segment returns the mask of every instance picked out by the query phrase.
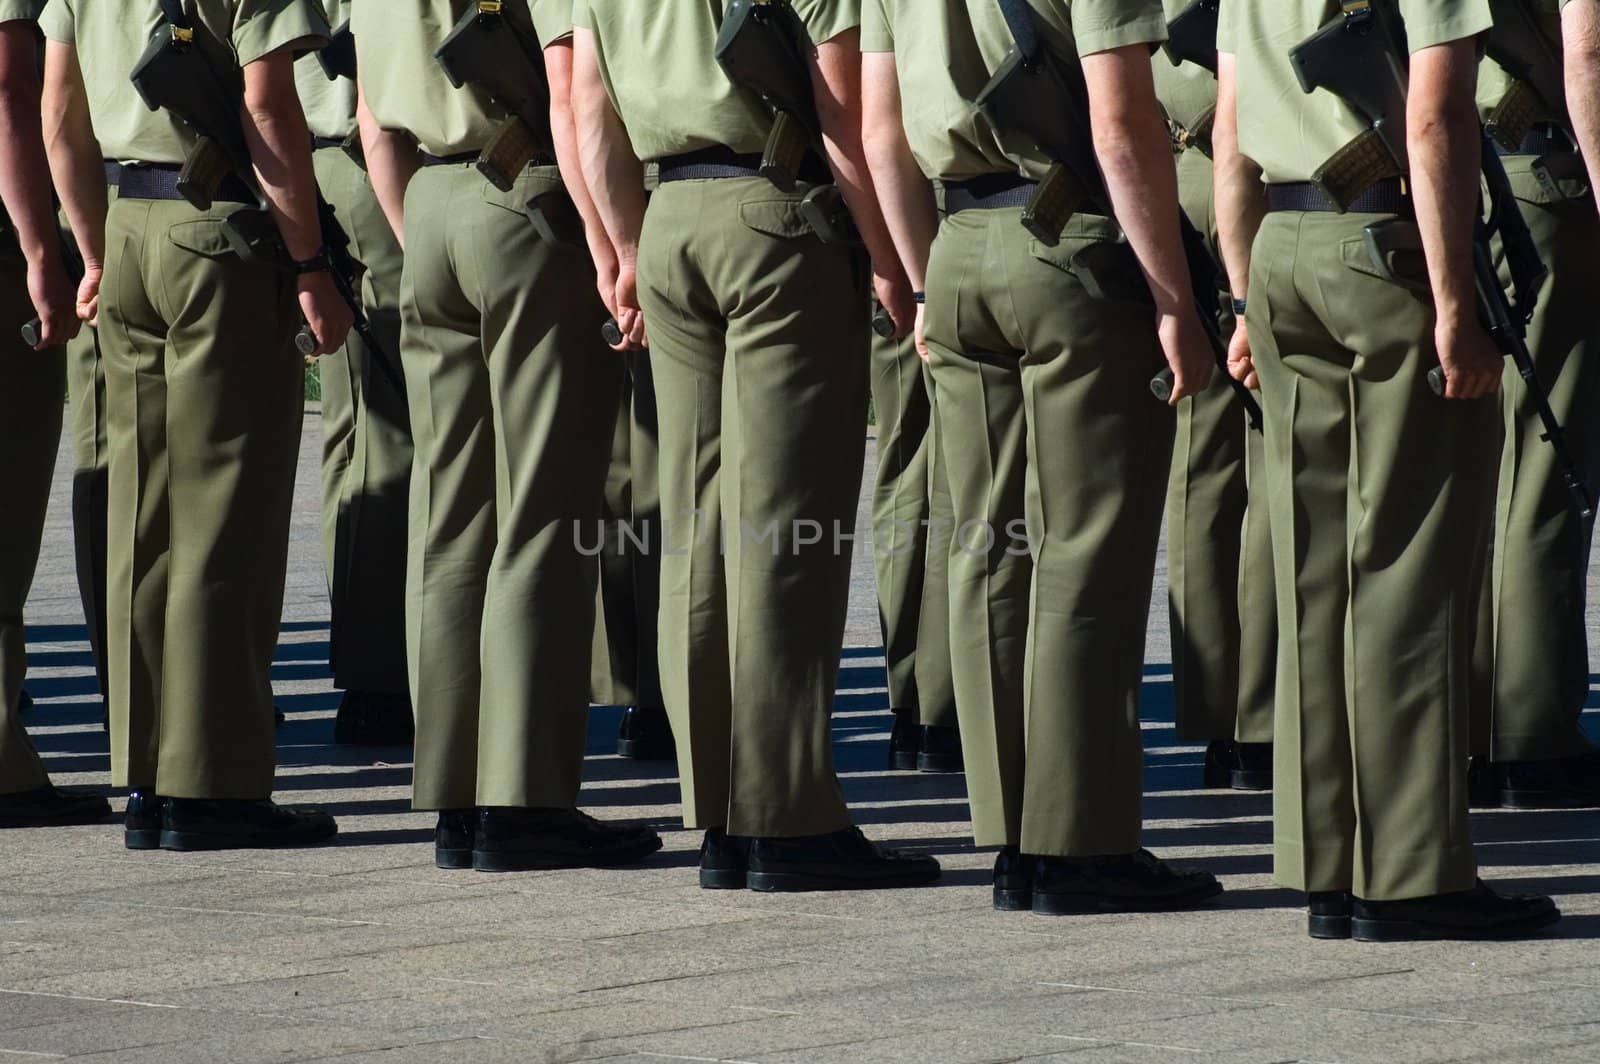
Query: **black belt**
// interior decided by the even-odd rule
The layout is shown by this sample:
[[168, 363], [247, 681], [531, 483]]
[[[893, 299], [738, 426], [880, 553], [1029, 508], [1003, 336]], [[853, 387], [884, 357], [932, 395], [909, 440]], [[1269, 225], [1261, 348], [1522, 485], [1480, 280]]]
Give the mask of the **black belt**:
[[108, 186], [116, 186], [120, 184], [122, 166], [118, 163], [106, 159], [103, 163], [103, 170], [106, 182]]
[[1540, 156], [1555, 153], [1572, 153], [1577, 150], [1563, 130], [1553, 123], [1536, 123], [1514, 150], [1507, 151], [1496, 141], [1495, 148], [1498, 155], [1505, 156], [1527, 155]]
[[[759, 153], [745, 154], [737, 153], [724, 146], [715, 146], [683, 154], [663, 157], [658, 160], [660, 184], [679, 181], [752, 177], [760, 176], [762, 157]], [[832, 178], [827, 169], [813, 153], [808, 153], [798, 175], [798, 179], [810, 184], [831, 183]]]
[[313, 150], [320, 150], [330, 148], [342, 148], [346, 142], [346, 138], [338, 137], [327, 137], [314, 135], [312, 139]]
[[[124, 199], [170, 201], [180, 201], [186, 199], [177, 189], [182, 167], [175, 164], [140, 164], [120, 165], [118, 174], [119, 197]], [[217, 202], [252, 204], [256, 201], [242, 181], [232, 174], [225, 178], [212, 199]]]
[[960, 181], [946, 181], [944, 200], [946, 214], [952, 215], [963, 211], [981, 209], [1020, 208], [1031, 202], [1038, 183], [1013, 174], [993, 174]]
[[478, 152], [460, 153], [444, 156], [438, 156], [425, 152], [419, 151], [418, 155], [422, 167], [432, 167], [448, 165], [462, 165], [475, 162], [479, 157]]
[[[1337, 209], [1317, 186], [1309, 182], [1270, 183], [1266, 187], [1267, 208], [1269, 212], [1298, 212], [1337, 213]], [[1387, 178], [1379, 182], [1355, 198], [1346, 208], [1347, 213], [1370, 214], [1410, 214], [1412, 210], [1411, 200], [1400, 178]]]

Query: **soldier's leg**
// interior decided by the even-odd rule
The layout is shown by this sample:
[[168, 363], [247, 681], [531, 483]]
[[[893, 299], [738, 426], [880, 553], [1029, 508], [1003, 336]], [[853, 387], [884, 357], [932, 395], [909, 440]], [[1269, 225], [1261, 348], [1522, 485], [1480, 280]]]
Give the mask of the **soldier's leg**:
[[488, 568], [496, 540], [495, 448], [489, 372], [482, 356], [480, 312], [463, 291], [452, 266], [450, 240], [455, 210], [482, 210], [482, 187], [459, 179], [455, 167], [440, 166], [421, 170], [407, 187], [406, 254], [401, 290], [403, 359], [416, 458], [410, 491], [406, 588], [407, 659], [416, 723], [413, 805], [418, 809], [463, 810], [476, 806], [480, 691], [480, 642]]
[[[780, 223], [767, 232], [734, 218], [725, 239], [732, 251], [713, 267], [713, 285], [732, 299], [727, 324], [728, 361], [723, 380], [722, 506], [728, 523], [727, 597], [733, 682], [732, 760], [728, 831], [766, 838], [822, 835], [846, 828], [850, 821], [833, 767], [831, 721], [847, 608], [853, 537], [864, 461], [868, 362], [865, 264], [851, 250], [788, 234], [796, 206], [792, 204]], [[734, 192], [758, 201], [770, 190], [752, 180]]]
[[625, 377], [614, 418], [600, 529], [583, 531], [599, 541], [596, 617], [590, 679], [591, 701], [597, 704], [633, 706], [632, 673], [637, 627], [634, 621], [632, 558], [625, 548], [623, 529], [631, 514], [632, 468], [631, 442], [632, 408], [631, 382]]
[[106, 428], [105, 382], [98, 329], [86, 326], [67, 346], [67, 376], [73, 440], [74, 464], [72, 503], [75, 564], [88, 638], [103, 704], [109, 681], [106, 666], [108, 447]]
[[[1245, 430], [1248, 497], [1240, 563], [1238, 598], [1241, 624], [1238, 711], [1234, 738], [1241, 744], [1272, 744], [1278, 630], [1276, 597], [1274, 588], [1273, 551], [1264, 432]], [[1270, 783], [1270, 761], [1264, 767], [1267, 778], [1257, 782]]]
[[623, 366], [599, 338], [606, 311], [595, 294], [594, 272], [584, 247], [544, 240], [523, 214], [520, 206], [561, 187], [553, 169], [527, 171], [510, 194], [480, 193], [478, 205], [451, 212], [458, 233], [450, 243], [463, 288], [482, 314], [494, 417], [496, 546], [488, 574], [482, 621], [482, 690], [478, 753], [477, 806], [566, 809], [574, 807], [581, 779], [588, 701], [588, 662], [595, 592], [594, 571], [580, 552], [580, 535], [593, 532], [600, 513]]
[[942, 452], [945, 431], [940, 427], [937, 394], [931, 369], [924, 363], [922, 373], [930, 404], [930, 420], [927, 445], [929, 498], [927, 514], [928, 537], [921, 604], [918, 616], [916, 678], [921, 720], [925, 726], [949, 730], [956, 743], [953, 753], [959, 766], [960, 746], [955, 695], [951, 673], [950, 650], [949, 560], [956, 527], [945, 457]]
[[1023, 681], [1033, 563], [1027, 548], [1019, 549], [1007, 538], [1025, 518], [1026, 431], [1021, 374], [1009, 341], [980, 313], [961, 314], [962, 307], [981, 309], [982, 293], [976, 280], [990, 264], [983, 258], [987, 228], [974, 211], [945, 219], [929, 260], [926, 334], [936, 392], [940, 455], [946, 467], [955, 529], [948, 556], [949, 657], [964, 756], [975, 843], [981, 846], [1017, 846], [1022, 832], [1025, 733]]
[[[0, 522], [0, 798], [47, 787], [49, 779], [20, 719], [19, 708], [26, 668], [23, 613], [39, 555], [63, 417], [66, 361], [60, 348], [37, 353], [22, 343], [15, 328], [34, 316], [26, 285], [26, 266], [13, 245], [0, 249], [0, 327], [0, 451], [0, 498], [6, 499], [6, 515]], [[6, 807], [0, 802], [0, 824], [5, 823]]]
[[[353, 332], [342, 354], [353, 422], [337, 507], [337, 548], [329, 574], [333, 613], [330, 653], [335, 685], [347, 690], [336, 727], [336, 740], [361, 743], [405, 743], [411, 739], [412, 711], [406, 691], [404, 609], [405, 530], [413, 449], [406, 395], [376, 361], [386, 355], [390, 369], [400, 372], [399, 286], [404, 257], [363, 170], [340, 149], [322, 149], [315, 154], [319, 180], [349, 234], [352, 254], [366, 266], [361, 289], [363, 305], [384, 356], [380, 356]], [[325, 388], [324, 417], [329, 413]]]
[[169, 798], [264, 799], [272, 793], [275, 737], [269, 670], [277, 642], [285, 586], [289, 527], [303, 407], [303, 364], [291, 341], [299, 322], [292, 283], [267, 266], [245, 262], [228, 252], [222, 221], [230, 206], [199, 216], [186, 203], [158, 203], [150, 216], [145, 257], [153, 305], [165, 323], [164, 352], [168, 526], [156, 792]]
[[889, 706], [896, 718], [890, 739], [889, 768], [916, 769], [922, 725], [916, 679], [919, 619], [927, 551], [928, 470], [929, 466], [928, 434], [930, 409], [922, 379], [921, 361], [910, 338], [899, 341], [874, 335], [871, 341], [871, 392], [876, 419], [877, 461], [872, 510], [872, 538], [880, 624], [886, 662]]
[[[1132, 855], [1140, 846], [1143, 753], [1138, 711], [1145, 634], [1174, 428], [1173, 414], [1149, 395], [1148, 381], [1164, 363], [1151, 322], [1155, 312], [1132, 252], [1109, 241], [1114, 225], [1084, 217], [1071, 223], [1059, 249], [1035, 250], [1026, 231], [1012, 219], [1000, 231], [1009, 248], [1003, 271], [1025, 349], [1021, 372], [1027, 428], [1027, 527], [1034, 560], [1027, 627], [1028, 649], [1023, 677], [1027, 770], [1023, 801], [1021, 852], [1054, 857]], [[1098, 244], [1096, 280], [1108, 299], [1098, 298], [1070, 271], [1076, 255]]]
[[[1496, 782], [1502, 796], [1515, 805], [1600, 804], [1600, 762], [1578, 724], [1590, 688], [1584, 604], [1593, 527], [1574, 508], [1523, 382], [1509, 362], [1504, 380], [1506, 442], [1501, 467], [1493, 572], [1495, 627], [1492, 755], [1501, 764]], [[1591, 485], [1600, 469], [1600, 432], [1594, 417], [1600, 405], [1600, 331], [1593, 309], [1593, 282], [1600, 257], [1600, 225], [1591, 195], [1563, 202], [1540, 187], [1530, 170], [1530, 157], [1505, 160], [1527, 219], [1550, 271], [1527, 339], [1541, 380]]]

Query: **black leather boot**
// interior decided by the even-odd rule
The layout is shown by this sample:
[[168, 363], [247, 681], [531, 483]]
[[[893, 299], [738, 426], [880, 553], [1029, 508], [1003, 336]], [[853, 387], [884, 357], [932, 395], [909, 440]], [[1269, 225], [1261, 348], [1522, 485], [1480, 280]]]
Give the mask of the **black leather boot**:
[[1273, 743], [1260, 743], [1234, 742], [1235, 765], [1230, 775], [1230, 787], [1235, 790], [1257, 792], [1271, 790], [1273, 778]]
[[1526, 937], [1559, 921], [1561, 913], [1550, 897], [1532, 895], [1499, 895], [1480, 880], [1471, 890], [1397, 901], [1353, 900], [1352, 936], [1358, 941], [1495, 940]]
[[1144, 849], [1132, 854], [1078, 858], [1038, 857], [1034, 875], [1033, 910], [1046, 916], [1103, 912], [1146, 912], [1190, 909], [1221, 894], [1221, 885], [1208, 871], [1173, 868]]
[[656, 832], [645, 826], [604, 823], [574, 808], [479, 808], [471, 866], [478, 871], [510, 872], [565, 868], [625, 866], [636, 863], [658, 850], [662, 843]]
[[965, 771], [959, 729], [952, 726], [922, 726], [916, 766], [920, 772], [935, 774], [958, 773]]
[[1352, 938], [1352, 897], [1348, 891], [1311, 892], [1308, 896], [1308, 934], [1312, 939], [1341, 940]]
[[478, 818], [476, 808], [462, 810], [443, 810], [439, 812], [435, 835], [435, 862], [437, 868], [455, 870], [472, 868], [476, 826]]
[[620, 725], [617, 746], [617, 756], [629, 759], [647, 761], [671, 761], [676, 759], [676, 748], [669, 719], [663, 707], [627, 707]]
[[887, 765], [891, 771], [915, 771], [918, 767], [918, 759], [922, 734], [922, 729], [913, 710], [897, 709], [893, 712], [894, 720], [889, 739]]
[[879, 848], [862, 834], [859, 828], [853, 827], [825, 835], [789, 838], [756, 838], [751, 841], [747, 882], [751, 890], [770, 892], [794, 892], [818, 890], [875, 889], [922, 886], [937, 880], [941, 871], [936, 859], [926, 856]]
[[747, 885], [750, 843], [748, 838], [730, 836], [721, 828], [712, 828], [707, 830], [702, 843], [699, 876], [700, 886], [705, 889], [744, 889]]
[[1008, 846], [1001, 849], [997, 855], [994, 867], [993, 894], [993, 908], [1000, 911], [1027, 911], [1033, 908], [1033, 880], [1036, 858], [1021, 854], [1017, 846]]
[[338, 832], [334, 817], [315, 809], [298, 809], [280, 805], [270, 800], [195, 799], [165, 798], [159, 847], [166, 850], [185, 851], [297, 847], [317, 845], [331, 840]]
[[132, 850], [151, 850], [160, 848], [160, 839], [166, 799], [158, 797], [151, 791], [132, 791], [128, 796], [124, 819], [124, 839], [126, 848]]
[[343, 746], [409, 746], [413, 744], [415, 730], [413, 708], [408, 694], [347, 690], [343, 695], [335, 721], [334, 743]]

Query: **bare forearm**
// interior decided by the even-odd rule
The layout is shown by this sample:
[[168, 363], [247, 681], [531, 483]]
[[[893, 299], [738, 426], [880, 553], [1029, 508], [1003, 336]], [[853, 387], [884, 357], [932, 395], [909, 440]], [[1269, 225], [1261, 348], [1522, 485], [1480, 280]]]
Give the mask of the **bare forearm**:
[[1600, 177], [1600, 0], [1573, 0], [1562, 12], [1562, 28], [1567, 102], [1578, 144], [1586, 163], [1592, 187]]
[[362, 93], [358, 98], [357, 119], [368, 176], [379, 204], [398, 242], [404, 247], [404, 201], [409, 182], [421, 166], [416, 148], [405, 136], [382, 128], [372, 114]]
[[291, 258], [299, 261], [314, 258], [323, 245], [316, 184], [310, 153], [310, 135], [294, 86], [290, 56], [277, 52], [245, 67], [245, 100], [242, 111], [246, 139], [256, 175]]
[[1237, 103], [1234, 91], [1232, 55], [1221, 55], [1219, 63], [1219, 99], [1213, 131], [1214, 199], [1218, 237], [1231, 292], [1237, 300], [1247, 298], [1252, 246], [1267, 211], [1261, 170], [1240, 151], [1237, 133]]
[[556, 155], [566, 189], [584, 225], [585, 232], [592, 254], [597, 260], [614, 261], [616, 255], [584, 176], [580, 154], [576, 117], [572, 104], [572, 50], [570, 42], [562, 42], [546, 48], [546, 68], [550, 83], [551, 99], [551, 127]]
[[882, 214], [904, 272], [914, 290], [925, 290], [929, 255], [939, 224], [932, 186], [920, 169], [905, 136], [894, 56], [886, 53], [868, 53], [863, 61], [863, 128], [866, 159]]
[[819, 46], [811, 72], [825, 152], [837, 185], [848, 206], [877, 272], [883, 276], [894, 276], [900, 271], [899, 256], [874, 191], [863, 142], [862, 80], [858, 30], [852, 30]]
[[1105, 178], [1113, 211], [1142, 267], [1159, 312], [1169, 315], [1193, 306], [1193, 290], [1178, 227], [1179, 206], [1176, 175], [1168, 135], [1156, 102], [1149, 60], [1142, 48], [1116, 50], [1085, 57], [1084, 70], [1090, 89], [1092, 130], [1096, 154]]
[[1460, 325], [1477, 320], [1473, 260], [1473, 223], [1479, 208], [1481, 141], [1473, 93], [1476, 82], [1476, 52], [1472, 41], [1461, 41], [1422, 50], [1413, 57], [1411, 90], [1408, 99], [1408, 144], [1414, 204], [1439, 320], [1443, 326]]
[[22, 21], [0, 25], [0, 195], [11, 218], [22, 250], [31, 264], [59, 264], [60, 242], [52, 207], [50, 175], [43, 148], [40, 115], [40, 86], [35, 68], [36, 60], [31, 32]]
[[107, 194], [102, 153], [95, 136], [75, 50], [71, 46], [48, 41], [42, 107], [43, 137], [53, 182], [84, 263], [92, 268], [103, 263]]
[[580, 169], [598, 219], [620, 262], [632, 265], [636, 262], [645, 209], [642, 162], [635, 156], [624, 125], [612, 105], [601, 80], [591, 32], [579, 28], [575, 34], [572, 95]]

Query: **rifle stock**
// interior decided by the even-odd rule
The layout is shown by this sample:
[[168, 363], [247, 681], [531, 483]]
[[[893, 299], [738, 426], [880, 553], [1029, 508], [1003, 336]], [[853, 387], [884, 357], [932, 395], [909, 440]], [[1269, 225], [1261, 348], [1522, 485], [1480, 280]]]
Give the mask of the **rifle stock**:
[[435, 59], [456, 89], [471, 84], [486, 93], [508, 116], [481, 154], [476, 167], [497, 188], [508, 193], [523, 170], [538, 156], [555, 157], [554, 140], [549, 117], [551, 94], [541, 51], [537, 42], [501, 13], [497, 4], [492, 7], [472, 2], [436, 52]]
[[1178, 66], [1185, 62], [1193, 63], [1216, 75], [1218, 65], [1217, 52], [1220, 0], [1195, 0], [1168, 22], [1168, 37], [1163, 48], [1172, 64]]

